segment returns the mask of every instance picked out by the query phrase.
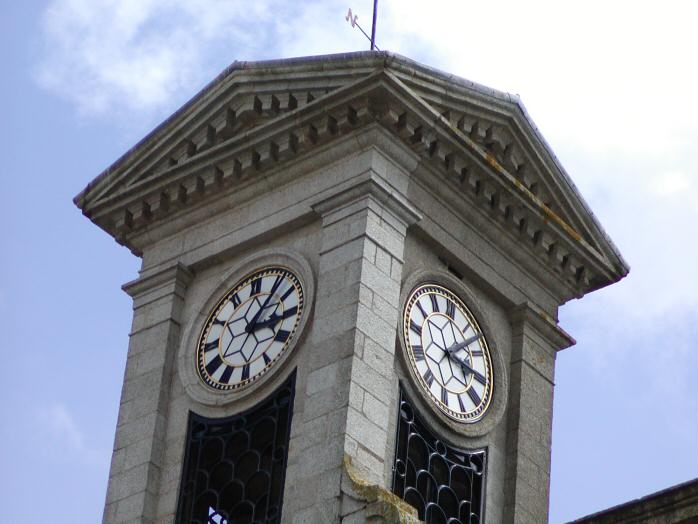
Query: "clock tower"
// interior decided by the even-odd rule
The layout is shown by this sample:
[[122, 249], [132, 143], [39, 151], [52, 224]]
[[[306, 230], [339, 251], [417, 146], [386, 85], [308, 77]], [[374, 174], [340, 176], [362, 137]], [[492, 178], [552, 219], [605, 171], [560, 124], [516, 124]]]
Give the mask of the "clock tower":
[[575, 343], [556, 323], [558, 306], [625, 277], [627, 266], [536, 128], [519, 99], [430, 68], [389, 52], [363, 52], [260, 62], [236, 62], [87, 186], [74, 200], [86, 216], [143, 260], [138, 278], [123, 287], [133, 299], [134, 314], [104, 513], [104, 523], [282, 523], [382, 522], [505, 523], [547, 521], [555, 353]]

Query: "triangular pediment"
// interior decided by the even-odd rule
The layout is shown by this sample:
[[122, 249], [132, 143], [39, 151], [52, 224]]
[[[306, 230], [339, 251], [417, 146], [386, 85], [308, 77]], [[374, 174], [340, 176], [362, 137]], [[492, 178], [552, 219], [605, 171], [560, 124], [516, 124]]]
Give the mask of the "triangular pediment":
[[306, 152], [370, 123], [378, 123], [395, 134], [427, 164], [448, 177], [471, 199], [490, 209], [501, 223], [521, 236], [526, 245], [577, 282], [580, 294], [620, 279], [628, 272], [625, 264], [534, 125], [518, 98], [447, 75], [390, 53], [376, 52], [234, 64], [96, 179], [74, 200], [87, 216], [122, 243], [129, 246], [129, 236], [142, 227], [200, 201], [208, 193], [250, 177], [262, 171], [302, 157]]

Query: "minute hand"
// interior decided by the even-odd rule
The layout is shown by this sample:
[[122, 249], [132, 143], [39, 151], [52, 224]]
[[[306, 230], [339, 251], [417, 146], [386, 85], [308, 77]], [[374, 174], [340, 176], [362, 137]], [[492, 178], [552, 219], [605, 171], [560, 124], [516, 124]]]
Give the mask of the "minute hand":
[[480, 333], [469, 338], [462, 342], [453, 345], [445, 349], [446, 353], [451, 355], [468, 346], [482, 337], [482, 334]]
[[266, 308], [269, 302], [283, 280], [278, 276], [265, 300], [260, 308], [249, 323], [245, 328], [245, 332], [249, 333], [255, 330], [256, 325], [259, 318], [262, 313]]
[[459, 357], [456, 355], [452, 355], [452, 358], [458, 362], [461, 366], [462, 367], [466, 368], [468, 372], [473, 373], [479, 373], [473, 368], [463, 359]]
[[295, 308], [285, 310], [281, 315], [272, 314], [270, 317], [263, 321], [255, 323], [255, 329], [262, 327], [264, 327], [278, 323], [281, 320], [283, 320], [295, 314]]

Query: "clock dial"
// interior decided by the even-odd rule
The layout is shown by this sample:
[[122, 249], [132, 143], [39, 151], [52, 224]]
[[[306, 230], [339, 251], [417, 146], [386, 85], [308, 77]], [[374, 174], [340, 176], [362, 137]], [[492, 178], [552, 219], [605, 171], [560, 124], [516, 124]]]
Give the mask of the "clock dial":
[[420, 286], [412, 292], [405, 306], [403, 325], [403, 335], [408, 359], [420, 386], [443, 413], [456, 420], [464, 422], [475, 422], [483, 417], [489, 406], [493, 391], [493, 377], [491, 357], [484, 335], [473, 315], [456, 295], [442, 286], [430, 284]]
[[232, 390], [246, 386], [268, 371], [288, 348], [292, 342], [302, 315], [304, 304], [303, 289], [297, 276], [285, 267], [267, 267], [255, 271], [242, 279], [219, 301], [210, 314], [200, 336], [196, 354], [198, 375], [207, 386], [220, 390]]

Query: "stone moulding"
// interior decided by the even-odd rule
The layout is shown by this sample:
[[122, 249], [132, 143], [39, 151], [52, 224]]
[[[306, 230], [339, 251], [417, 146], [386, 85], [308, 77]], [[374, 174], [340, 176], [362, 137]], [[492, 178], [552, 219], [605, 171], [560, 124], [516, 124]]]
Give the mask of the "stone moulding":
[[92, 182], [74, 201], [86, 216], [139, 256], [141, 250], [131, 239], [157, 222], [200, 205], [210, 197], [256, 183], [262, 173], [269, 176], [312, 151], [376, 122], [398, 137], [405, 146], [421, 157], [422, 164], [442, 178], [469, 204], [488, 214], [527, 250], [569, 285], [576, 297], [621, 279], [629, 269], [529, 120], [518, 99], [451, 77], [389, 53], [360, 53], [345, 56], [331, 56], [321, 63], [316, 57], [278, 62], [243, 64], [218, 79], [123, 158]]

